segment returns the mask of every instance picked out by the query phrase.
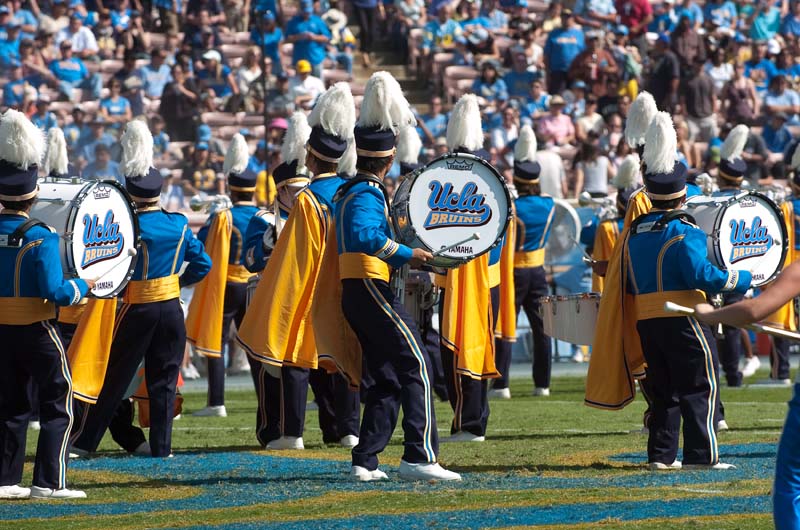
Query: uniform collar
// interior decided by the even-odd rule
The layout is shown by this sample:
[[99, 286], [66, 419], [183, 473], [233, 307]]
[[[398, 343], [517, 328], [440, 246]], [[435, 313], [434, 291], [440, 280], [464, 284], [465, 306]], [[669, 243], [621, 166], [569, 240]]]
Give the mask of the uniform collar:
[[162, 210], [160, 205], [154, 205], [156, 206], [152, 206], [137, 208], [136, 210], [137, 214], [153, 212]]
[[385, 179], [379, 177], [373, 173], [361, 169], [357, 169], [357, 174], [365, 175], [373, 178], [381, 182]]
[[4, 210], [0, 211], [0, 215], [11, 215], [18, 216], [26, 218], [29, 218], [29, 214], [23, 211], [8, 209], [2, 209]]
[[337, 175], [337, 173], [333, 172], [330, 172], [326, 173], [322, 173], [318, 175], [313, 176], [312, 181], [324, 179], [333, 177]]
[[233, 203], [234, 206], [254, 206], [256, 205], [255, 201], [238, 201]]

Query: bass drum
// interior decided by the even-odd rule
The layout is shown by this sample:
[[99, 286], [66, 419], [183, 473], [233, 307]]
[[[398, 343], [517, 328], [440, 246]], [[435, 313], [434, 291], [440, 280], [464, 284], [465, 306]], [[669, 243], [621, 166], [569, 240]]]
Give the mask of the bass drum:
[[[393, 203], [393, 225], [399, 242], [413, 248], [422, 248], [433, 253], [442, 252], [426, 263], [432, 267], [455, 268], [489, 251], [497, 245], [504, 234], [511, 215], [511, 197], [501, 175], [485, 160], [470, 154], [459, 153], [444, 155], [405, 177], [397, 189]], [[448, 251], [440, 251], [453, 245], [457, 245]]]
[[717, 267], [727, 270], [748, 270], [753, 274], [752, 286], [757, 287], [768, 283], [776, 277], [782, 268], [787, 250], [787, 235], [782, 212], [774, 202], [759, 192], [749, 191], [732, 195], [710, 196], [696, 196], [688, 199], [684, 207], [687, 212], [693, 216], [698, 226], [706, 232], [708, 257]]
[[65, 277], [91, 279], [100, 278], [95, 288], [90, 291], [92, 295], [101, 298], [114, 298], [125, 288], [133, 273], [137, 258], [128, 254], [130, 249], [137, 249], [139, 241], [139, 226], [133, 203], [122, 186], [114, 181], [92, 181], [54, 180], [48, 179], [39, 183], [40, 193], [29, 215], [52, 226], [60, 236], [60, 255]]
[[580, 217], [576, 211], [566, 200], [555, 198], [554, 200], [555, 210], [552, 222], [551, 234], [546, 245], [545, 264], [550, 265], [561, 264], [570, 257], [576, 247], [580, 237], [581, 225]]

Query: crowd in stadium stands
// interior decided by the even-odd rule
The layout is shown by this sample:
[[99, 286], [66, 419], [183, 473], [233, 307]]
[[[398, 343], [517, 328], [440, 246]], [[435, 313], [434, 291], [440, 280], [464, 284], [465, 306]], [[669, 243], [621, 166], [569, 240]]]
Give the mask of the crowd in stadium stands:
[[532, 123], [539, 139], [544, 191], [554, 196], [603, 195], [628, 148], [621, 138], [629, 105], [641, 89], [653, 93], [659, 107], [673, 114], [679, 137], [679, 155], [694, 172], [712, 169], [718, 161], [718, 148], [728, 129], [741, 122], [752, 126], [744, 155], [751, 184], [785, 175], [785, 159], [800, 137], [800, 63], [800, 0], [695, 1], [691, 0], [574, 0], [548, 2], [539, 0], [350, 0], [346, 1], [206, 0], [1, 0], [0, 5], [0, 71], [3, 106], [22, 109], [40, 128], [63, 127], [72, 159], [86, 178], [118, 178], [120, 150], [116, 141], [126, 120], [146, 116], [154, 133], [159, 166], [170, 178], [164, 195], [170, 207], [182, 208], [191, 194], [225, 192], [220, 168], [228, 139], [241, 131], [252, 147], [251, 169], [261, 172], [259, 202], [267, 202], [269, 170], [277, 164], [287, 117], [295, 110], [311, 110], [317, 97], [333, 82], [350, 81], [356, 97], [364, 87], [353, 79], [354, 63], [373, 69], [380, 49], [402, 54], [411, 75], [427, 88], [418, 116], [424, 161], [446, 151], [444, 137], [450, 104], [464, 92], [476, 93], [483, 110], [486, 145], [498, 170], [509, 172], [514, 143], [521, 125]]

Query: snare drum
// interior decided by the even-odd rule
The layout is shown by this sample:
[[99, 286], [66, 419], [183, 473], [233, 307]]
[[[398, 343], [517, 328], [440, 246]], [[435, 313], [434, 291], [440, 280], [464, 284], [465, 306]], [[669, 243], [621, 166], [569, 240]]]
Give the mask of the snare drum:
[[67, 277], [100, 278], [96, 286], [90, 293], [101, 298], [114, 298], [122, 291], [133, 274], [137, 258], [128, 255], [128, 251], [137, 247], [139, 240], [139, 227], [134, 205], [123, 187], [115, 181], [92, 181], [54, 180], [48, 179], [39, 183], [39, 194], [29, 216], [42, 221], [55, 229], [60, 236], [60, 253], [63, 270]]
[[403, 298], [403, 304], [408, 314], [414, 318], [418, 325], [421, 325], [425, 319], [425, 313], [435, 306], [438, 302], [439, 298], [439, 291], [437, 287], [433, 285], [431, 273], [419, 271], [409, 271], [407, 276], [404, 281]]
[[542, 317], [544, 333], [553, 338], [578, 345], [592, 345], [600, 301], [600, 295], [596, 293], [580, 293], [580, 294], [561, 296], [548, 296], [540, 298], [539, 312]]
[[[497, 170], [484, 160], [471, 154], [446, 154], [407, 176], [397, 189], [393, 203], [393, 225], [399, 241], [412, 248], [422, 248], [435, 254], [428, 264], [435, 267], [455, 268], [489, 251], [497, 245], [504, 234], [511, 215], [511, 198], [507, 187]], [[455, 247], [436, 255], [437, 251], [451, 246], [458, 243]]]
[[771, 200], [761, 193], [751, 191], [725, 196], [696, 196], [688, 199], [684, 207], [694, 218], [698, 226], [707, 233], [708, 258], [718, 267], [727, 270], [749, 270], [753, 275], [752, 286], [756, 287], [768, 283], [775, 278], [782, 268], [787, 250], [787, 235], [782, 212]]

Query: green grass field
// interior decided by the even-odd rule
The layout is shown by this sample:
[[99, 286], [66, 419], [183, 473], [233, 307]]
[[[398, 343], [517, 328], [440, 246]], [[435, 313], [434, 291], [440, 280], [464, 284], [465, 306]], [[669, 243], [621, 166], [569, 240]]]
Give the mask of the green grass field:
[[[643, 469], [646, 437], [638, 433], [645, 404], [641, 398], [621, 412], [600, 411], [583, 406], [583, 379], [563, 378], [554, 380], [551, 398], [532, 397], [530, 380], [513, 380], [511, 401], [492, 401], [487, 442], [480, 444], [442, 444], [439, 458], [444, 465], [465, 474], [461, 485], [408, 485], [394, 479], [382, 485], [357, 485], [346, 482], [350, 453], [343, 448], [323, 446], [315, 412], [307, 413], [305, 451], [278, 455], [259, 450], [253, 432], [255, 414], [254, 391], [236, 391], [227, 393], [228, 418], [192, 418], [191, 412], [205, 405], [205, 394], [186, 393], [183, 418], [175, 422], [173, 443], [176, 459], [162, 460], [122, 456], [108, 435], [100, 445], [105, 457], [75, 463], [70, 470], [71, 485], [86, 489], [90, 498], [64, 509], [59, 505], [28, 502], [0, 505], [0, 528], [36, 529], [41, 528], [259, 528], [281, 522], [301, 528], [324, 528], [336, 521], [364, 520], [364, 526], [407, 527], [505, 527], [538, 524], [532, 517], [552, 515], [546, 528], [623, 528], [627, 529], [704, 528], [773, 528], [768, 510], [774, 452], [792, 389], [751, 386], [740, 389], [721, 389], [731, 430], [718, 435], [724, 460], [727, 448], [761, 443], [754, 452], [730, 449], [731, 460], [740, 465], [738, 472], [670, 472], [656, 477]], [[381, 460], [391, 478], [402, 452], [402, 432], [399, 428]], [[555, 524], [564, 516], [590, 517], [584, 510], [595, 510], [618, 505], [619, 511], [588, 523]], [[438, 403], [436, 411], [440, 437], [449, 434], [450, 405]], [[213, 501], [189, 502], [213, 490]], [[29, 455], [35, 447], [35, 433], [29, 432]], [[24, 483], [31, 481], [28, 463]], [[615, 455], [637, 453], [621, 459]]]

